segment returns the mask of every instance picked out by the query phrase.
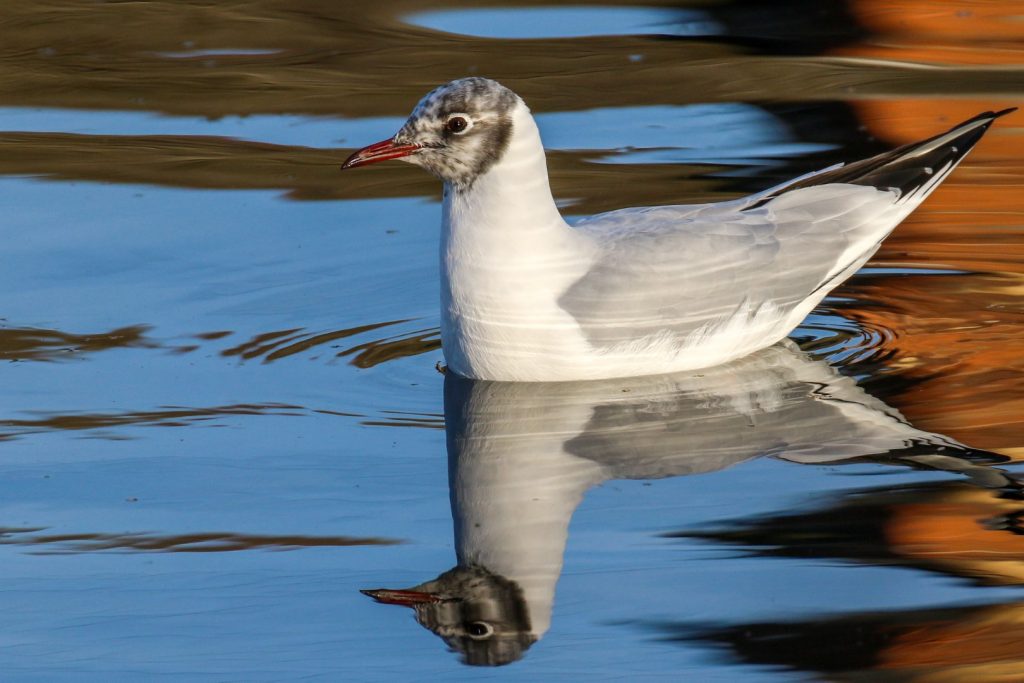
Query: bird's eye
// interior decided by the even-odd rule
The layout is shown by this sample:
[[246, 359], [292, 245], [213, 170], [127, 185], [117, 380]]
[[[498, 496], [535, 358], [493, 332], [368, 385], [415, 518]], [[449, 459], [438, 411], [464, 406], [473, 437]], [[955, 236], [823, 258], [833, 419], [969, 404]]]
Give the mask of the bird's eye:
[[492, 626], [486, 622], [480, 621], [477, 621], [466, 624], [465, 629], [468, 635], [475, 640], [480, 640], [488, 638], [493, 634], [494, 630]]
[[465, 117], [459, 116], [453, 116], [446, 121], [445, 128], [450, 132], [458, 134], [468, 129], [469, 123]]

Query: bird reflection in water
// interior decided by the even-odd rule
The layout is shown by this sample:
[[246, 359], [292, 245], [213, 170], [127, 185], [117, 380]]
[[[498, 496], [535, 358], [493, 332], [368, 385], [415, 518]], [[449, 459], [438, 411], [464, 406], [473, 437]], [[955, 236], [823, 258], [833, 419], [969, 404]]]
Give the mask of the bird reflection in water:
[[990, 464], [1003, 457], [969, 448], [951, 439], [914, 428], [897, 411], [864, 392], [855, 381], [786, 342], [734, 363], [696, 372], [602, 381], [551, 383], [512, 383], [468, 380], [449, 374], [445, 380], [445, 417], [457, 566], [434, 579], [409, 589], [363, 591], [380, 602], [413, 607], [418, 622], [441, 637], [471, 665], [500, 665], [516, 660], [548, 630], [572, 514], [589, 488], [611, 479], [651, 479], [713, 472], [756, 457], [770, 456], [798, 463], [834, 463], [860, 459], [961, 473], [985, 488], [1011, 489], [1015, 482]]

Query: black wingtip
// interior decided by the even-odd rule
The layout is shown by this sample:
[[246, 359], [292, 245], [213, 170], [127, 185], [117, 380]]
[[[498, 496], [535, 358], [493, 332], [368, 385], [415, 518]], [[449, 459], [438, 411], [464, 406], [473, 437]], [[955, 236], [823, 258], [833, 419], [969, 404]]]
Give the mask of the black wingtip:
[[[785, 193], [817, 185], [836, 183], [861, 185], [897, 189], [904, 198], [935, 178], [933, 174], [934, 169], [947, 169], [936, 178], [941, 181], [966, 155], [987, 131], [995, 119], [1017, 111], [1017, 106], [997, 111], [988, 111], [980, 113], [954, 126], [945, 132], [919, 142], [908, 144], [876, 156], [812, 175], [780, 187], [764, 195], [743, 209], [747, 211], [759, 208]], [[935, 142], [942, 139], [949, 143], [929, 149]]]
[[[982, 112], [952, 127], [947, 132], [951, 132], [957, 129], [980, 121], [985, 121], [986, 125], [1001, 117], [1017, 111], [1019, 107], [1011, 107], [997, 111], [988, 111]], [[935, 137], [942, 137], [940, 135]]]

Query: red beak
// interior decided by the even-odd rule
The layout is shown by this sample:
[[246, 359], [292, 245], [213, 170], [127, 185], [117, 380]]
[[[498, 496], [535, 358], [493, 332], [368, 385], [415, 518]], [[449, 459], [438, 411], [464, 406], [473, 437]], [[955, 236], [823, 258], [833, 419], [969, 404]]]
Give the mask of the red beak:
[[440, 603], [446, 601], [442, 597], [436, 594], [411, 590], [401, 590], [383, 589], [365, 590], [359, 591], [381, 603], [414, 607], [419, 604], [436, 603]]
[[415, 153], [420, 149], [420, 145], [412, 144], [401, 145], [395, 143], [391, 138], [365, 147], [352, 154], [340, 168], [343, 170], [377, 162], [405, 157]]

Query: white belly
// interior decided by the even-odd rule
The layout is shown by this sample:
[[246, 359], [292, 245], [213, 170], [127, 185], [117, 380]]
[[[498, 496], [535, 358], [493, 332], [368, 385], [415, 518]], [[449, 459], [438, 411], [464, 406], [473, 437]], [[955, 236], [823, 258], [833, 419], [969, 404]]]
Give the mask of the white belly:
[[784, 316], [765, 311], [753, 320], [744, 314], [737, 314], [734, 320], [710, 321], [706, 331], [686, 338], [658, 335], [611, 347], [596, 347], [590, 343], [575, 319], [559, 307], [550, 293], [545, 297], [511, 296], [504, 292], [501, 307], [492, 310], [452, 297], [450, 289], [446, 287], [442, 296], [442, 345], [447, 364], [456, 373], [471, 378], [504, 381], [572, 381], [658, 374], [706, 368], [737, 359], [779, 341], [798, 325], [818, 301], [809, 301]]
[[461, 265], [446, 272], [442, 280], [441, 309], [441, 331], [443, 352], [448, 366], [457, 373], [470, 378], [506, 381], [554, 381], [579, 379], [588, 373], [593, 351], [575, 320], [557, 305], [554, 295], [571, 276], [539, 272], [501, 271], [486, 267]]

